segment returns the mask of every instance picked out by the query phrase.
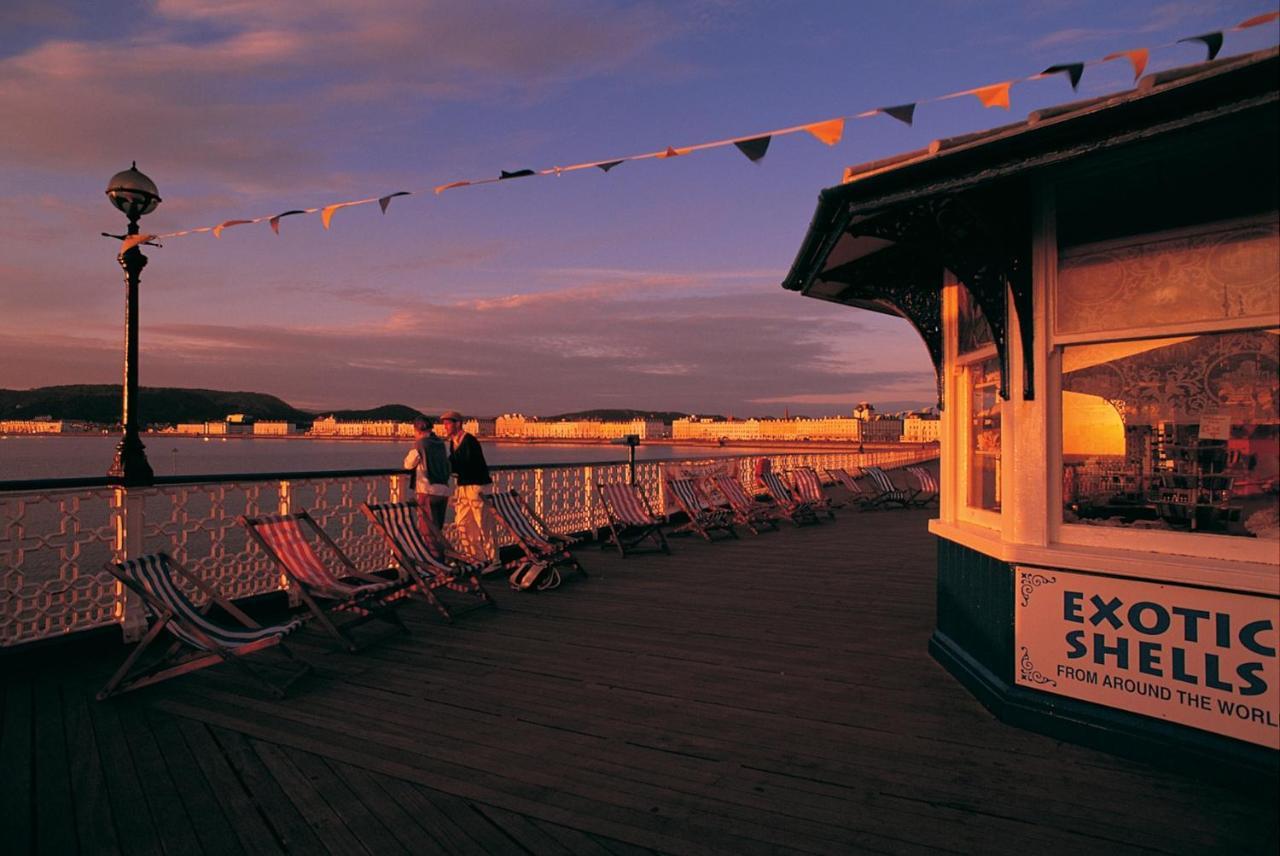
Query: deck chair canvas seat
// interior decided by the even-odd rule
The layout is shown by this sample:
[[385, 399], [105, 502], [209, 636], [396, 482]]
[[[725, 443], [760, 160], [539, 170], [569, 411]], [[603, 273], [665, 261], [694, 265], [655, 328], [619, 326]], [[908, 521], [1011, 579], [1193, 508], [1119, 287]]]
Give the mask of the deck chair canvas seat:
[[[311, 671], [312, 666], [291, 653], [281, 640], [303, 625], [301, 616], [273, 625], [260, 625], [165, 553], [161, 552], [118, 563], [108, 562], [105, 569], [140, 598], [152, 620], [150, 628], [122, 665], [97, 695], [98, 700], [222, 663], [231, 664], [274, 697], [281, 698], [293, 682]], [[289, 663], [292, 671], [282, 683], [272, 683], [244, 660], [267, 649], [276, 649]], [[153, 663], [139, 667], [144, 654], [166, 630], [175, 638], [166, 651]], [[178, 584], [179, 577], [207, 597], [204, 607], [197, 607]], [[209, 611], [216, 604], [239, 624], [232, 624], [212, 618]]]
[[829, 518], [834, 519], [834, 508], [841, 507], [844, 503], [839, 503], [827, 496], [822, 487], [821, 479], [812, 467], [795, 467], [790, 473], [792, 488], [799, 499], [811, 505], [816, 511], [825, 512]]
[[905, 508], [911, 505], [911, 492], [898, 487], [894, 483], [888, 473], [879, 467], [863, 467], [863, 473], [870, 481], [875, 490], [875, 494], [872, 498], [872, 503], [877, 507], [885, 507], [892, 505]]
[[910, 499], [912, 505], [918, 507], [924, 507], [932, 503], [936, 504], [939, 499], [939, 486], [937, 480], [929, 470], [922, 466], [907, 467], [907, 472], [915, 479], [917, 487]]
[[667, 478], [666, 482], [667, 492], [689, 520], [673, 531], [696, 533], [708, 541], [713, 541], [712, 532], [720, 532], [735, 539], [739, 537], [733, 527], [733, 512], [714, 508], [692, 478]]
[[597, 490], [608, 518], [609, 538], [604, 546], [613, 545], [625, 559], [628, 550], [634, 551], [647, 541], [652, 541], [652, 550], [670, 554], [670, 549], [661, 528], [665, 521], [653, 513], [643, 493], [634, 485], [626, 483], [602, 483], [597, 483]]
[[[382, 620], [407, 633], [408, 629], [396, 613], [396, 602], [414, 582], [400, 577], [390, 579], [361, 572], [355, 564], [314, 520], [306, 511], [289, 514], [253, 517], [241, 516], [238, 520], [278, 567], [321, 627], [348, 651], [355, 652], [360, 648], [350, 634], [351, 629], [372, 619]], [[337, 569], [323, 559], [307, 538], [308, 531], [337, 564]]]
[[744, 526], [755, 535], [767, 528], [776, 532], [778, 515], [776, 508], [761, 502], [748, 495], [740, 481], [732, 476], [724, 473], [713, 476], [712, 481], [716, 489], [725, 500], [733, 514], [735, 522]]
[[760, 473], [760, 478], [770, 496], [782, 513], [797, 526], [816, 524], [820, 522], [815, 508], [810, 504], [796, 497], [783, 481], [779, 474], [772, 471]]
[[860, 485], [856, 476], [843, 467], [825, 468], [828, 476], [847, 491], [851, 496], [852, 500], [858, 504], [861, 509], [872, 508], [874, 504], [871, 493]]
[[[380, 504], [364, 503], [362, 510], [387, 543], [401, 570], [412, 583], [409, 590], [422, 596], [450, 623], [456, 614], [485, 606], [496, 607], [496, 603], [484, 588], [480, 580], [484, 567], [467, 562], [465, 558], [440, 546], [448, 544], [430, 518], [425, 515], [415, 499], [403, 502]], [[479, 601], [464, 610], [453, 610], [435, 594], [442, 589], [475, 597]], [[432, 527], [432, 538], [428, 539], [422, 529], [423, 525]]]
[[585, 578], [589, 576], [570, 549], [579, 539], [554, 532], [546, 522], [532, 510], [517, 490], [486, 494], [484, 498], [493, 511], [500, 526], [510, 534], [520, 548], [521, 556], [504, 564], [512, 587], [519, 590], [545, 590], [557, 587], [561, 580], [561, 569], [573, 570]]

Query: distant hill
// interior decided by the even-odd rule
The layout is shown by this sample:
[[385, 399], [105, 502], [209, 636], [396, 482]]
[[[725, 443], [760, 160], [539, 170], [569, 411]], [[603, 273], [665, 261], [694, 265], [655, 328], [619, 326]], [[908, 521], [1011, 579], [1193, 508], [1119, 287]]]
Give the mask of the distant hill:
[[573, 420], [626, 421], [645, 418], [659, 419], [665, 423], [669, 424], [675, 419], [683, 418], [689, 414], [673, 411], [658, 411], [654, 412], [628, 409], [595, 409], [540, 417], [543, 421]]
[[[275, 396], [253, 392], [174, 388], [143, 388], [139, 390], [138, 410], [142, 424], [214, 421], [223, 419], [230, 413], [244, 413], [258, 420], [276, 420], [310, 424], [314, 416], [291, 406]], [[121, 413], [121, 385], [67, 385], [24, 390], [0, 389], [0, 419], [23, 419], [44, 415], [57, 419], [112, 424], [119, 422]]]
[[388, 404], [365, 410], [340, 410], [322, 413], [326, 416], [331, 415], [341, 421], [384, 421], [411, 422], [420, 416], [426, 416], [422, 412], [408, 406], [397, 404]]

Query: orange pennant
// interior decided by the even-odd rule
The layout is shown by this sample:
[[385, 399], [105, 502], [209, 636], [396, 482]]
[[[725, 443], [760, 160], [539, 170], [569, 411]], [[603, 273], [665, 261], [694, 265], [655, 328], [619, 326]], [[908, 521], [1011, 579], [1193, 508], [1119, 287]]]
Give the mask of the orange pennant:
[[346, 207], [345, 202], [324, 207], [321, 212], [322, 225], [325, 230], [329, 229], [333, 215], [339, 208]]
[[1232, 29], [1236, 30], [1242, 30], [1262, 25], [1280, 19], [1280, 12], [1269, 12], [1253, 17], [1242, 22]]
[[657, 157], [662, 158], [671, 158], [687, 154], [691, 150], [688, 148], [676, 149], [672, 147], [668, 146], [665, 152], [658, 154]]
[[1000, 107], [1006, 110], [1010, 110], [1010, 92], [1013, 81], [1004, 82], [974, 89], [961, 94], [971, 94], [978, 98], [985, 108]]
[[461, 187], [468, 186], [472, 183], [469, 181], [458, 181], [440, 185], [434, 188], [434, 193], [439, 194], [446, 190]]
[[1142, 76], [1148, 63], [1149, 57], [1149, 50], [1145, 48], [1140, 48], [1113, 53], [1108, 55], [1102, 60], [1105, 62], [1123, 57], [1128, 59], [1134, 71], [1134, 78], [1135, 82]]
[[221, 232], [227, 228], [238, 225], [254, 222], [250, 220], [238, 219], [225, 221], [212, 229], [215, 238], [220, 238]]
[[842, 139], [845, 123], [844, 118], [838, 118], [804, 126], [804, 130], [823, 143], [829, 146], [834, 146]]
[[125, 253], [141, 244], [153, 241], [157, 236], [153, 234], [138, 234], [125, 237], [120, 248], [119, 255], [123, 256]]

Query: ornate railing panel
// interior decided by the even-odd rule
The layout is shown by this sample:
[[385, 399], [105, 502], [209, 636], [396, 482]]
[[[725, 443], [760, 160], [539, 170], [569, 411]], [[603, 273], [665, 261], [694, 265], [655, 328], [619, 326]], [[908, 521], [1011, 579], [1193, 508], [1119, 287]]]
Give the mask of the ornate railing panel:
[[[232, 599], [281, 591], [284, 581], [235, 520], [239, 516], [307, 510], [359, 566], [370, 571], [387, 566], [387, 550], [360, 510], [363, 503], [394, 501], [409, 495], [408, 476], [398, 469], [365, 471], [161, 478], [153, 487], [124, 489], [95, 479], [0, 484], [0, 648], [110, 625], [120, 625], [127, 639], [136, 637], [146, 623], [134, 600], [102, 567], [108, 561], [165, 549]], [[595, 492], [595, 484], [623, 482], [632, 476], [625, 462], [493, 468], [495, 490], [518, 489], [554, 530], [570, 533], [592, 532], [604, 526], [607, 518]], [[775, 471], [800, 466], [900, 466], [937, 457], [935, 445], [871, 451], [820, 451], [769, 454]], [[662, 476], [669, 465], [726, 465], [749, 487], [759, 455], [704, 459], [636, 462], [635, 478], [658, 513], [667, 508]]]

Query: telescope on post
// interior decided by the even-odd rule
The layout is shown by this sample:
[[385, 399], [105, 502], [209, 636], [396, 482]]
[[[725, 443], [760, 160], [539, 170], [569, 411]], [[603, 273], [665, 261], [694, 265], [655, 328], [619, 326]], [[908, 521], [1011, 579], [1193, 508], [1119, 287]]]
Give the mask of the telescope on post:
[[626, 445], [629, 449], [628, 463], [629, 467], [629, 480], [631, 484], [635, 485], [635, 449], [640, 443], [640, 436], [636, 434], [628, 434], [621, 437], [610, 440], [610, 443], [616, 445]]

